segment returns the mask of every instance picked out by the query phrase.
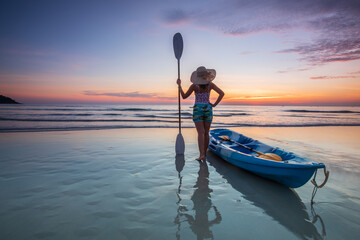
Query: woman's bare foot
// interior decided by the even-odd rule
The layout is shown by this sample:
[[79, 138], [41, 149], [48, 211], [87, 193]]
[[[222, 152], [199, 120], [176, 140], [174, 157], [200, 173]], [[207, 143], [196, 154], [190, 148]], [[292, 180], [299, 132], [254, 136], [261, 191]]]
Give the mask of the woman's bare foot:
[[206, 155], [203, 155], [201, 156], [195, 160], [199, 161], [204, 160], [206, 159]]

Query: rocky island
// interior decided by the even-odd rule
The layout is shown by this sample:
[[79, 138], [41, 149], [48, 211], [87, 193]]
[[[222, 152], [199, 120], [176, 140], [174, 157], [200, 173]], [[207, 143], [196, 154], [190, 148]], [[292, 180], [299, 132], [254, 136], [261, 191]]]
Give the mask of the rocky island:
[[19, 103], [12, 99], [8, 97], [1, 95], [0, 96], [0, 104], [19, 104]]

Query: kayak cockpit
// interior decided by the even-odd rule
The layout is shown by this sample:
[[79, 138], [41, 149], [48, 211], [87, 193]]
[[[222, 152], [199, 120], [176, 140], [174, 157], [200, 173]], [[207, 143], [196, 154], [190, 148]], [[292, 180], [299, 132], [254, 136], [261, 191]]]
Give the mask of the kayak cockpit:
[[[276, 181], [289, 187], [295, 188], [304, 185], [314, 174], [319, 168], [324, 168], [326, 178], [323, 184], [318, 185], [318, 189], [325, 184], [329, 174], [324, 164], [315, 162], [307, 158], [301, 157], [291, 152], [286, 151], [277, 147], [273, 147], [233, 131], [226, 129], [214, 129], [210, 131], [210, 138], [209, 149], [228, 162], [239, 167], [263, 177]], [[316, 181], [314, 185], [316, 186]]]
[[[254, 151], [247, 149], [250, 148], [258, 152], [275, 154], [281, 157], [282, 161], [283, 162], [295, 164], [302, 164], [319, 165], [319, 168], [322, 168], [322, 164], [319, 164], [307, 158], [299, 157], [292, 152], [288, 152], [277, 147], [273, 147], [263, 143], [259, 141], [243, 135], [236, 132], [231, 131], [227, 129], [217, 129], [217, 131], [212, 132], [212, 137], [219, 143], [234, 151], [247, 155], [254, 157], [256, 157], [259, 155]], [[234, 142], [226, 141], [222, 140], [221, 136], [225, 136], [224, 135], [229, 137]], [[237, 143], [242, 145], [235, 144]]]

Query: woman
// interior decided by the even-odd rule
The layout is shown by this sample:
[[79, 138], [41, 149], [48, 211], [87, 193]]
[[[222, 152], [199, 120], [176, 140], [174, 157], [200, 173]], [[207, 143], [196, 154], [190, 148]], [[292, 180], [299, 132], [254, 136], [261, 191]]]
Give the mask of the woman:
[[[225, 93], [212, 82], [215, 78], [217, 72], [213, 69], [207, 69], [201, 65], [197, 70], [193, 72], [190, 79], [193, 84], [189, 88], [185, 94], [181, 86], [181, 81], [179, 78], [177, 81], [180, 91], [182, 98], [185, 99], [189, 97], [195, 91], [195, 103], [193, 111], [193, 120], [195, 124], [198, 134], [198, 143], [200, 155], [196, 160], [200, 161], [206, 159], [206, 152], [208, 147], [209, 141], [209, 132], [213, 116], [212, 109], [214, 107], [221, 101]], [[215, 103], [210, 103], [209, 99], [211, 90], [213, 90], [219, 94], [217, 99]]]

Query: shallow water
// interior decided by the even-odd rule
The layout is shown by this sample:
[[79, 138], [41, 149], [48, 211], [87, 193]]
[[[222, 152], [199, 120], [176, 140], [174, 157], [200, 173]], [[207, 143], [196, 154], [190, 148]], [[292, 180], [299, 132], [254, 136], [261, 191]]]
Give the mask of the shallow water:
[[[178, 128], [178, 105], [92, 105], [88, 104], [68, 105], [64, 104], [54, 105], [29, 105], [25, 104], [17, 105], [0, 105], [0, 132], [9, 131], [29, 131], [40, 130], [44, 131], [55, 130], [105, 129], [124, 128], [146, 128], [150, 127], [165, 128]], [[285, 126], [289, 127], [310, 126], [360, 126], [360, 107], [352, 106], [254, 106], [232, 105], [219, 105], [214, 110], [214, 116], [213, 127], [228, 127], [261, 126], [275, 127]], [[182, 126], [188, 128], [193, 128], [192, 116], [192, 105], [182, 105]]]
[[[310, 203], [312, 188], [311, 182], [294, 190], [261, 178], [230, 165], [209, 152], [207, 162], [202, 164], [194, 160], [198, 155], [195, 129], [183, 129], [186, 145], [185, 158], [176, 158], [174, 152], [177, 129], [130, 129], [52, 132], [0, 133], [0, 227], [0, 239], [210, 239], [358, 239], [360, 235], [360, 199], [359, 186], [360, 160], [359, 139], [360, 127], [270, 128], [251, 128], [233, 129], [251, 137], [324, 163], [330, 171], [330, 178], [325, 188], [319, 189], [312, 207]], [[323, 179], [320, 171], [318, 182]]]

